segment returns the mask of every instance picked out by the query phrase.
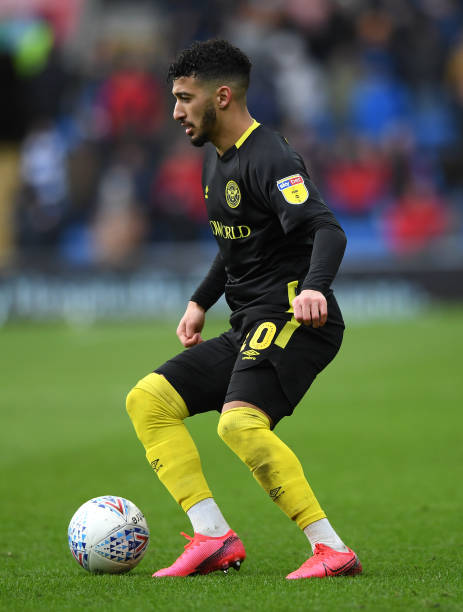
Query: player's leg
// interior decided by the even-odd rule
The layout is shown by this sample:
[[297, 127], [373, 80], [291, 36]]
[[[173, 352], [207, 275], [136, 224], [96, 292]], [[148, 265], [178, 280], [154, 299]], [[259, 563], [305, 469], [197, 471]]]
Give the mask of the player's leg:
[[[250, 469], [254, 477], [275, 503], [304, 530], [307, 526], [326, 519], [326, 515], [320, 506], [304, 474], [301, 464], [294, 453], [272, 430], [273, 421], [279, 420], [283, 414], [290, 411], [291, 407], [282, 389], [272, 364], [264, 363], [254, 368], [236, 372], [232, 376], [227, 399], [240, 395], [249, 401], [232, 399], [225, 403], [219, 423], [218, 430], [219, 435]], [[348, 550], [332, 529], [324, 535], [330, 539], [326, 543], [342, 551]]]
[[199, 455], [196, 447], [184, 423], [184, 419], [189, 415], [185, 402], [170, 383], [159, 373], [151, 373], [139, 381], [127, 396], [126, 407], [138, 437], [145, 448], [147, 460], [156, 474], [172, 496], [182, 507], [185, 512], [201, 500], [213, 497], [203, 474]]
[[[293, 345], [294, 349], [283, 358], [274, 349], [266, 353], [267, 343], [261, 341], [260, 352], [268, 358], [254, 367], [242, 369], [243, 360], [239, 358], [231, 380], [219, 425], [219, 434], [231, 449], [241, 458], [270, 497], [305, 533], [312, 544], [314, 555], [310, 564], [289, 576], [291, 578], [359, 573], [361, 567], [355, 553], [347, 548], [331, 526], [305, 477], [301, 464], [293, 452], [278, 437], [271, 429], [282, 417], [291, 414], [296, 402], [289, 399], [282, 386], [277, 368], [284, 370], [284, 360], [291, 358], [295, 385], [301, 384], [301, 377], [305, 379], [304, 385], [307, 389], [320, 369], [319, 365], [304, 363], [299, 372], [296, 364], [300, 355], [299, 347], [304, 347], [307, 355], [307, 343], [314, 349], [319, 342], [319, 337], [316, 341], [302, 332]], [[296, 396], [301, 394], [302, 387], [296, 391]], [[333, 357], [337, 351], [330, 349]], [[320, 357], [320, 345], [316, 353]]]
[[169, 568], [157, 572], [155, 576], [176, 575], [189, 575], [193, 573], [207, 573], [216, 569], [226, 569], [230, 564], [238, 568], [245, 555], [241, 541], [230, 528], [214, 500], [203, 473], [198, 451], [184, 423], [185, 417], [209, 410], [220, 409], [230, 374], [236, 355], [236, 345], [225, 335], [185, 351], [138, 382], [127, 396], [127, 409], [137, 434], [145, 449], [147, 458], [158, 477], [189, 517], [194, 531], [194, 537], [187, 546], [184, 554]]

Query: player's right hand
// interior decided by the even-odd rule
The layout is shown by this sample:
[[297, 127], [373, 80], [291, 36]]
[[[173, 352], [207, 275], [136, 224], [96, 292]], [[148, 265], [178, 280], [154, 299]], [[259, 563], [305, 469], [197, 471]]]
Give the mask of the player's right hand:
[[201, 334], [205, 321], [205, 310], [200, 305], [195, 302], [190, 301], [184, 314], [179, 323], [176, 333], [180, 341], [185, 348], [188, 348], [197, 344], [203, 341]]

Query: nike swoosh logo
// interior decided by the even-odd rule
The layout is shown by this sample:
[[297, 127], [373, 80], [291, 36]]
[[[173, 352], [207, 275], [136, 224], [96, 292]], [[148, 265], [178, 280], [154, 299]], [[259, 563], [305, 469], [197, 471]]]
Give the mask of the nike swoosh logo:
[[331, 575], [327, 572], [329, 572], [333, 575], [338, 575], [347, 572], [351, 569], [358, 564], [358, 560], [355, 556], [354, 558], [350, 559], [347, 563], [340, 567], [335, 569], [331, 568], [324, 562], [323, 563], [325, 570], [325, 575], [327, 576]]

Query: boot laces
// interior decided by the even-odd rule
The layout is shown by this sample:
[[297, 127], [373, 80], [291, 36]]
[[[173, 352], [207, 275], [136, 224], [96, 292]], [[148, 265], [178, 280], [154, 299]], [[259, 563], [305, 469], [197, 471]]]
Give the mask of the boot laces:
[[186, 549], [191, 545], [194, 539], [195, 538], [190, 536], [184, 532], [180, 532], [180, 534], [186, 538], [188, 540], [189, 540], [187, 544], [183, 547]]

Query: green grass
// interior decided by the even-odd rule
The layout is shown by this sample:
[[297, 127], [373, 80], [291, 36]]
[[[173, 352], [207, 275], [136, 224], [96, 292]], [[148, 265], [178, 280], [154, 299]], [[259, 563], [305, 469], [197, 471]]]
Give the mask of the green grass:
[[[439, 311], [411, 320], [352, 327], [347, 333], [342, 351], [326, 372], [321, 375], [292, 418], [282, 422], [277, 431], [297, 453], [322, 504], [340, 535], [359, 553], [365, 570], [362, 576], [315, 581], [284, 581], [284, 575], [298, 566], [309, 552], [304, 535], [269, 501], [240, 461], [224, 446], [215, 433], [217, 413], [192, 418], [189, 425], [200, 450], [206, 475], [225, 516], [245, 541], [248, 557], [240, 572], [176, 580], [151, 580], [153, 570], [171, 563], [184, 547], [179, 531], [191, 531], [187, 520], [154, 477], [124, 409], [124, 396], [136, 380], [179, 350], [174, 333], [176, 323], [106, 324], [79, 330], [60, 325], [9, 325], [0, 331], [0, 467], [1, 506], [0, 539], [0, 608], [7, 610], [289, 610], [463, 610], [462, 464], [462, 382], [463, 310]], [[77, 566], [67, 548], [66, 526], [77, 507], [92, 496], [111, 493], [131, 498], [145, 512], [152, 534], [149, 550], [139, 566], [125, 576], [93, 576]], [[224, 326], [211, 321], [206, 334], [211, 336]]]

